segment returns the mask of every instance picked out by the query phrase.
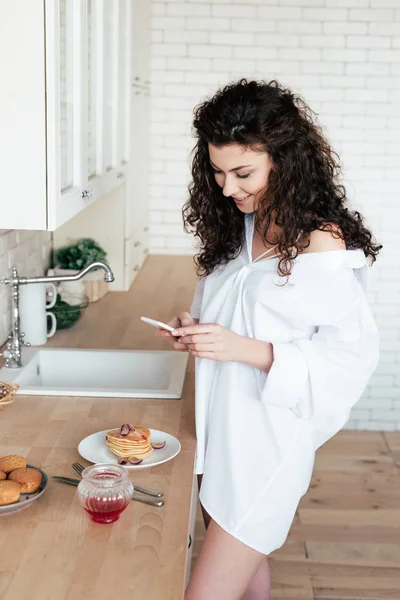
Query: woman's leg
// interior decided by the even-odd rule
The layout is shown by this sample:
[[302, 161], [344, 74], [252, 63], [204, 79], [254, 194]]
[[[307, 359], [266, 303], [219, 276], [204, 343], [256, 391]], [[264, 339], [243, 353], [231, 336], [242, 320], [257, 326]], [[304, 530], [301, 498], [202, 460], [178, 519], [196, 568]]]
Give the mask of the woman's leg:
[[[185, 600], [241, 600], [261, 565], [265, 560], [265, 556], [241, 542], [229, 534], [211, 519], [210, 523], [205, 535], [204, 541], [185, 595]], [[263, 600], [269, 597], [264, 596]]]
[[[270, 596], [270, 576], [268, 562], [265, 556], [263, 561], [262, 559], [258, 569], [247, 588], [242, 600], [269, 600]], [[210, 516], [201, 504], [200, 504], [206, 531], [211, 521]], [[198, 488], [201, 488], [202, 475], [198, 475]]]
[[267, 558], [264, 558], [257, 572], [253, 578], [244, 595], [242, 600], [270, 600], [270, 574], [268, 562]]

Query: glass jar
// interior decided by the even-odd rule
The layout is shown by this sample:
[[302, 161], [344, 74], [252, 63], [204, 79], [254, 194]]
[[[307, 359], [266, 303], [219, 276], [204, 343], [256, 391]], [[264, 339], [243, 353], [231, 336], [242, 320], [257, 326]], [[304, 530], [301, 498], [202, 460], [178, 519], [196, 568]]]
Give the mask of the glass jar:
[[120, 515], [127, 507], [131, 501], [134, 490], [134, 486], [128, 478], [128, 470], [122, 466], [111, 464], [98, 464], [87, 468], [82, 473], [82, 480], [79, 484], [77, 490], [80, 503], [94, 521], [98, 523], [111, 523], [119, 519]]

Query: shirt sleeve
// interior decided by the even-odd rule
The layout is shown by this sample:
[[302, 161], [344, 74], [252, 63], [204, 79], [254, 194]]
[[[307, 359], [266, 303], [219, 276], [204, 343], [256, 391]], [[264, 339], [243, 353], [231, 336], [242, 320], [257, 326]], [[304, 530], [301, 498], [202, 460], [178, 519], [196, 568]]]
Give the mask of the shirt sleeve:
[[[379, 350], [378, 332], [367, 302], [361, 280], [350, 268], [332, 276], [327, 286], [322, 279], [317, 289], [310, 289], [311, 295], [307, 312], [309, 316], [308, 324], [314, 332], [309, 338], [300, 338], [287, 343], [273, 343], [274, 360], [269, 373], [264, 375], [262, 390], [262, 401], [266, 404], [288, 407], [304, 419], [337, 415], [347, 413], [360, 398], [378, 362]], [[320, 323], [313, 322], [313, 314], [318, 316]]]
[[196, 287], [194, 297], [190, 308], [190, 312], [191, 316], [195, 319], [200, 319], [201, 309], [204, 292], [205, 282], [205, 277], [202, 277], [199, 281]]

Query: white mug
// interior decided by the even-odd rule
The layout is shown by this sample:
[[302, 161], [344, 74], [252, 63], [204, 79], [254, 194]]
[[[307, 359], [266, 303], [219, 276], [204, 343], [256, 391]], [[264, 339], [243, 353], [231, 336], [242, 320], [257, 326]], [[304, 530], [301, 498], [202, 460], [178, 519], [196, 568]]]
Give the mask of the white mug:
[[[56, 331], [57, 325], [56, 316], [47, 310], [55, 305], [57, 298], [57, 289], [53, 283], [36, 283], [32, 284], [21, 285], [19, 289], [20, 293], [19, 301], [20, 327], [21, 332], [24, 333], [24, 340], [32, 345], [45, 345], [48, 337], [52, 337]], [[50, 331], [47, 333], [47, 317], [50, 317], [52, 323]], [[51, 291], [50, 299], [47, 298], [48, 291]]]

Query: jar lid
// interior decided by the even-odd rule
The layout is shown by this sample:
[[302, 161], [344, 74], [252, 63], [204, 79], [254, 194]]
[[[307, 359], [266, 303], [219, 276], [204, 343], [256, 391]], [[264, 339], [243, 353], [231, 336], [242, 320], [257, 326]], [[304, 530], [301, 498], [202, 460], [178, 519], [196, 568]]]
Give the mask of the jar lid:
[[82, 479], [99, 487], [112, 487], [124, 481], [128, 478], [128, 470], [123, 466], [112, 464], [100, 463], [86, 468], [82, 473]]

